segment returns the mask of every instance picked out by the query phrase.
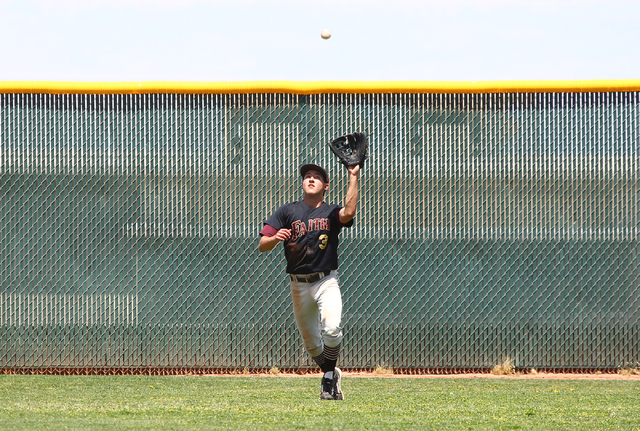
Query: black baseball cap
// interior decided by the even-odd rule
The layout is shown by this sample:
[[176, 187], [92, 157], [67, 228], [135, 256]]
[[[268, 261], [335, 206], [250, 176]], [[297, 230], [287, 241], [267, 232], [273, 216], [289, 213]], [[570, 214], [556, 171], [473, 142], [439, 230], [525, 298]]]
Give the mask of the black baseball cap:
[[310, 170], [314, 170], [321, 174], [325, 183], [329, 183], [328, 176], [326, 170], [319, 166], [314, 164], [304, 164], [300, 169], [301, 176], [304, 178], [305, 174]]

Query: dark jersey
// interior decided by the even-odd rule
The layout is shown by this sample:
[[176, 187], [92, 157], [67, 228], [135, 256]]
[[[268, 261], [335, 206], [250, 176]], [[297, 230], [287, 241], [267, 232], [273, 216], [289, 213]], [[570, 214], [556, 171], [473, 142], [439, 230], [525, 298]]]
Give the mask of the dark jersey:
[[339, 241], [338, 236], [343, 227], [349, 227], [353, 226], [353, 220], [344, 225], [340, 223], [339, 216], [340, 206], [323, 203], [319, 208], [312, 208], [303, 201], [299, 201], [281, 206], [264, 223], [265, 227], [261, 230], [260, 235], [273, 236], [279, 229], [291, 229], [291, 237], [283, 243], [285, 255], [287, 262], [287, 273], [294, 274], [307, 274], [317, 272], [334, 270], [338, 268], [338, 257], [337, 253]]

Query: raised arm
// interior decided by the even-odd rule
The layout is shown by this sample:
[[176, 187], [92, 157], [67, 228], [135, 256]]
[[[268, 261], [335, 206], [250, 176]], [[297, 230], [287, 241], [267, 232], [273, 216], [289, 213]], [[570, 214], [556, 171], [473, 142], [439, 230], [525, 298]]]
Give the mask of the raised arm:
[[343, 208], [339, 212], [340, 223], [345, 224], [354, 218], [357, 208], [359, 189], [359, 180], [360, 166], [358, 165], [347, 167], [349, 175], [348, 189]]

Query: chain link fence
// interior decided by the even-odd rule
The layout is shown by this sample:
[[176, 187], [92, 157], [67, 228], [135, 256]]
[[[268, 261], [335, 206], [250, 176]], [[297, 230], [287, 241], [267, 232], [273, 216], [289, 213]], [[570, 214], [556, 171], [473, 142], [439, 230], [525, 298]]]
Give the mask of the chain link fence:
[[301, 198], [298, 166], [311, 161], [327, 167], [332, 181], [327, 201], [343, 202], [347, 176], [326, 145], [331, 138], [357, 130], [368, 133], [371, 154], [361, 178], [361, 198], [354, 228], [342, 232], [340, 253], [345, 337], [340, 365], [350, 370], [389, 367], [406, 372], [487, 369], [509, 356], [518, 368], [559, 369], [612, 369], [640, 364], [639, 260], [640, 198], [640, 92], [610, 93], [421, 94], [202, 94], [94, 95], [0, 94], [0, 368], [6, 372], [151, 371], [161, 372], [281, 368], [301, 370], [316, 369], [305, 352], [292, 315], [282, 250], [262, 254], [256, 249], [262, 221], [281, 204]]

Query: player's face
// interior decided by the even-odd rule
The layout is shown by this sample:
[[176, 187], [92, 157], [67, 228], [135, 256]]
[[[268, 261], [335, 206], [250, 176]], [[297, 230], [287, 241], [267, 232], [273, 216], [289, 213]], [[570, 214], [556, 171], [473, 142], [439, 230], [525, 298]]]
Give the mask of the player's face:
[[314, 170], [309, 170], [303, 178], [303, 190], [305, 194], [310, 195], [322, 195], [329, 188], [329, 184], [324, 182], [322, 175], [318, 172]]

